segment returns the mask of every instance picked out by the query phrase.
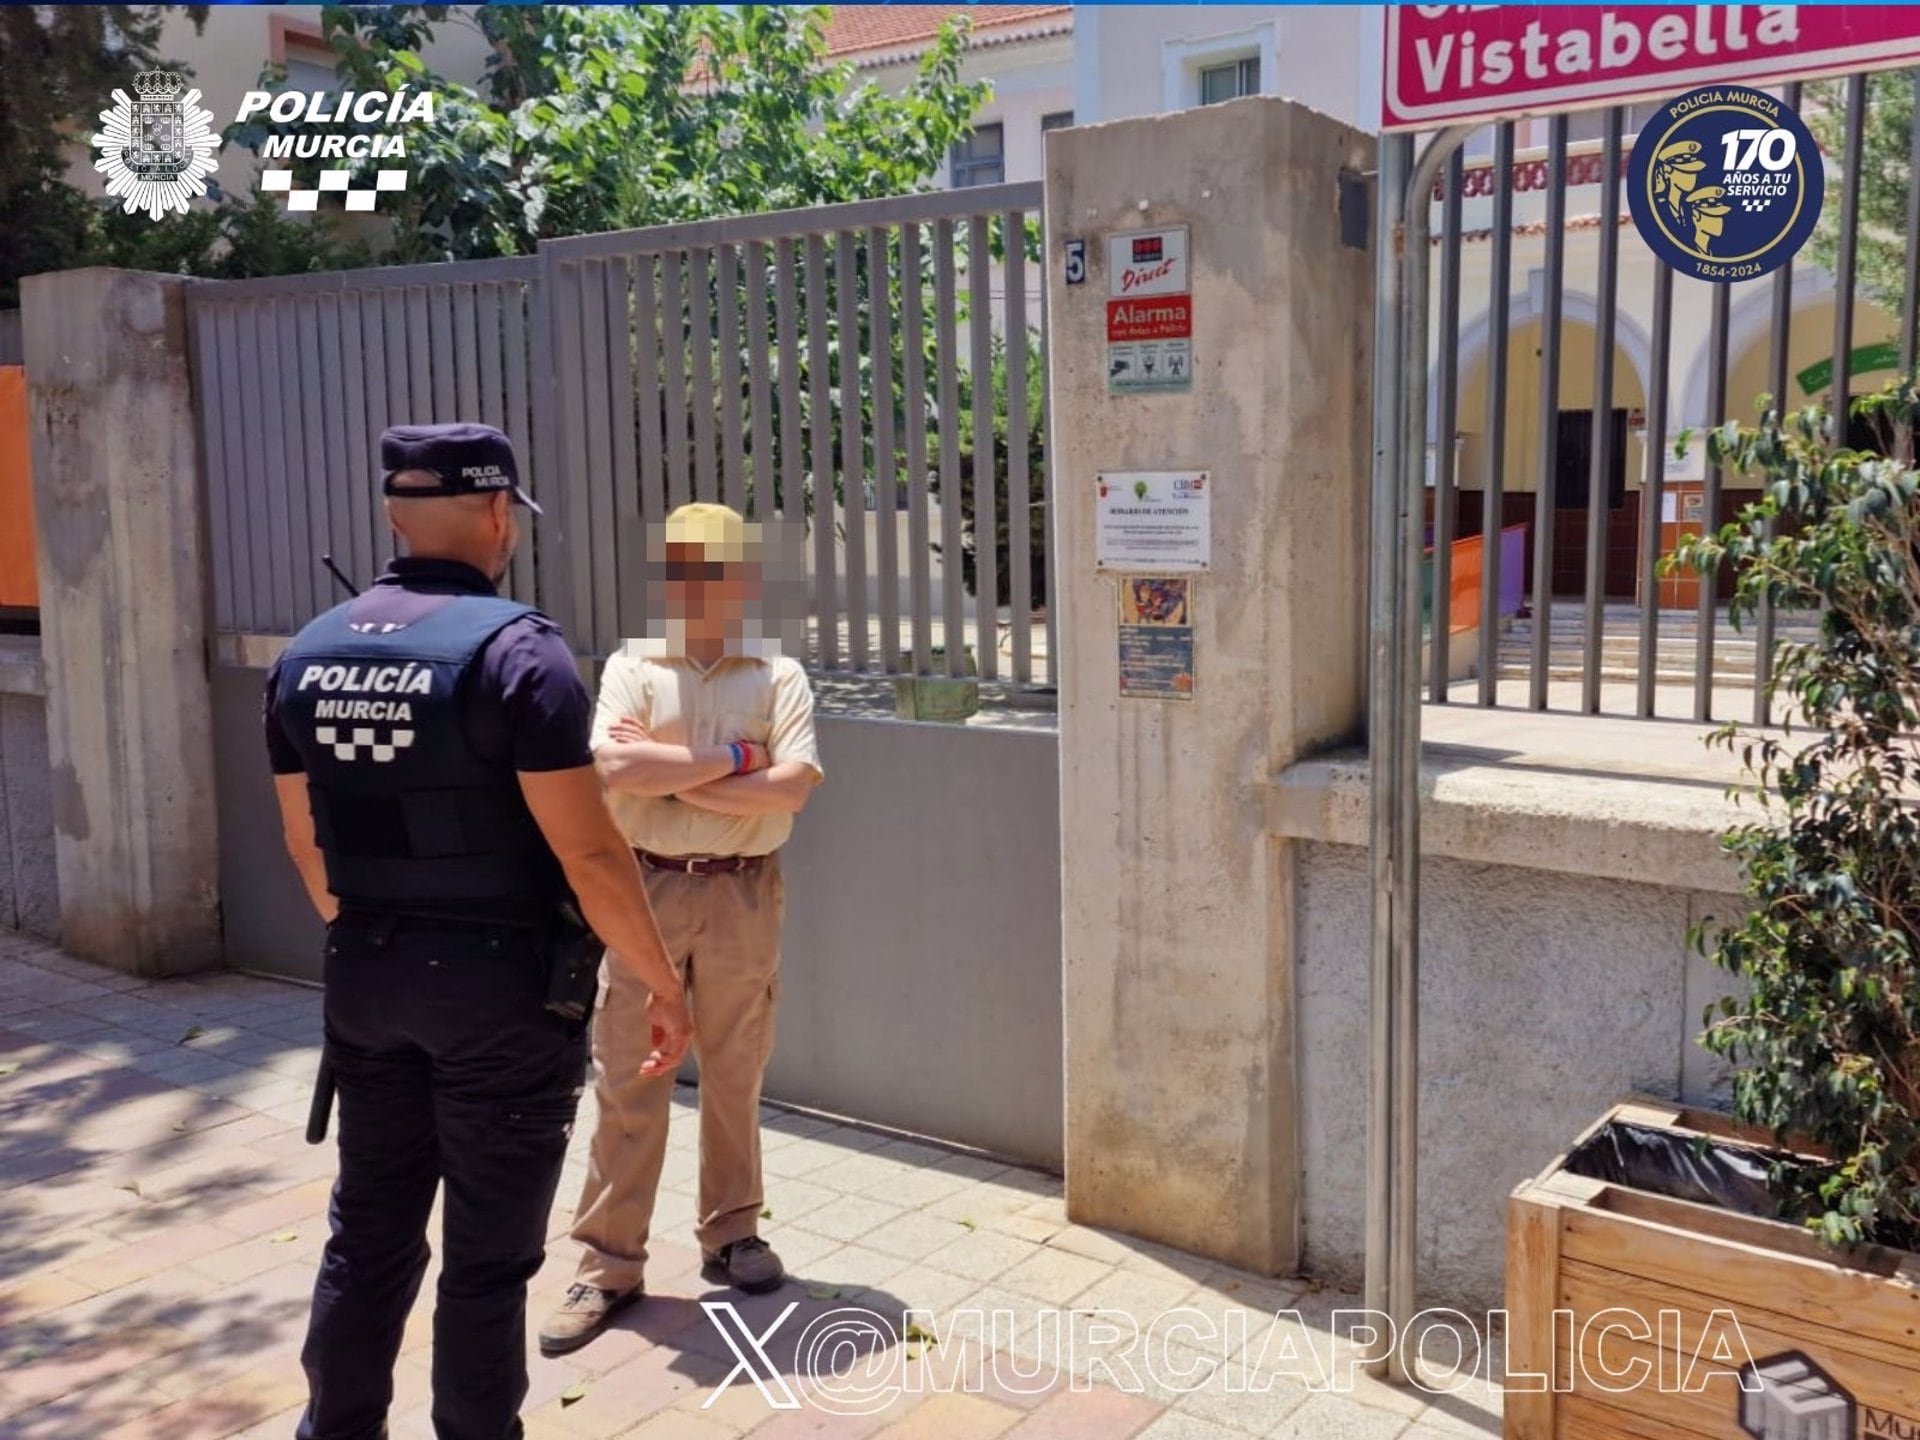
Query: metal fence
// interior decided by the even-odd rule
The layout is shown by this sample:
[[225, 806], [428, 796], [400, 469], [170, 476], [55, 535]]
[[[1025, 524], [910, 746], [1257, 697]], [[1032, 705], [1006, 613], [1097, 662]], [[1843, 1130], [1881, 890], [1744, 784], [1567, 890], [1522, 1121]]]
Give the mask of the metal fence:
[[[1532, 147], [1521, 149], [1524, 121], [1491, 126], [1452, 158], [1433, 192], [1434, 287], [1429, 415], [1429, 535], [1433, 616], [1425, 681], [1429, 700], [1722, 721], [1748, 709], [1757, 724], [1773, 718], [1767, 688], [1776, 641], [1807, 636], [1816, 617], [1761, 611], [1744, 633], [1729, 626], [1730, 575], [1695, 585], [1660, 577], [1679, 521], [1710, 533], [1759, 495], [1707, 460], [1697, 439], [1684, 462], [1673, 455], [1676, 432], [1756, 417], [1762, 391], [1786, 408], [1855, 395], [1863, 365], [1910, 372], [1916, 360], [1915, 284], [1897, 297], [1860, 284], [1861, 197], [1871, 80], [1859, 77], [1779, 92], [1787, 104], [1826, 114], [1844, 141], [1827, 159], [1831, 270], [1806, 255], [1768, 278], [1719, 284], [1675, 276], [1633, 234], [1621, 184], [1636, 114], [1628, 106], [1532, 123]], [[1476, 675], [1461, 680], [1454, 645], [1473, 643], [1445, 620], [1456, 540], [1480, 537]], [[1896, 158], [1880, 157], [1880, 174], [1906, 169], [1905, 276], [1920, 274], [1920, 126]], [[1528, 527], [1524, 603], [1518, 615], [1502, 612], [1502, 529]], [[1906, 92], [1912, 79], [1898, 74], [1871, 81]]]
[[316, 556], [330, 549], [358, 575], [371, 574], [386, 551], [374, 450], [386, 424], [478, 417], [516, 437], [531, 491], [548, 511], [516, 562], [511, 588], [557, 616], [583, 652], [607, 654], [645, 613], [647, 565], [637, 526], [690, 499], [722, 500], [754, 516], [806, 527], [806, 623], [813, 664], [827, 673], [977, 673], [1020, 689], [1046, 689], [1052, 676], [1048, 589], [1044, 267], [1038, 263], [1039, 184], [965, 190], [559, 240], [531, 258], [194, 285], [189, 289], [196, 385], [210, 490], [217, 628], [224, 634], [286, 635], [327, 603], [330, 582]]

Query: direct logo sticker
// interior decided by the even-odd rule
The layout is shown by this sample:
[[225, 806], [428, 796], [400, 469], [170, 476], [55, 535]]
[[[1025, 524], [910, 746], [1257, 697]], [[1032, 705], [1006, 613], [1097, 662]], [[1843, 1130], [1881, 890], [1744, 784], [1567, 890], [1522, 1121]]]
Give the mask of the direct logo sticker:
[[1629, 204], [1636, 226], [1656, 256], [1682, 274], [1709, 281], [1726, 282], [1762, 277], [1790, 261], [1811, 236], [1823, 206], [1825, 176], [1818, 145], [1796, 111], [1764, 92], [1739, 86], [1708, 86], [1688, 92], [1662, 106], [1644, 126], [1634, 144], [1628, 171]]

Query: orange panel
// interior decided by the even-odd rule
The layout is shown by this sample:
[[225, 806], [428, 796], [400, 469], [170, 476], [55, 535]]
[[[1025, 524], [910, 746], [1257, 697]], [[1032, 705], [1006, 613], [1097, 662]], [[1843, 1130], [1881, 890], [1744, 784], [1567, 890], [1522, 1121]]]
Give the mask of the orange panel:
[[1479, 536], [1455, 542], [1452, 549], [1449, 608], [1449, 632], [1455, 634], [1474, 629], [1479, 624], [1480, 590], [1483, 572], [1483, 543]]
[[24, 367], [0, 365], [0, 607], [38, 607], [39, 599], [35, 566], [35, 533], [30, 461], [27, 389]]

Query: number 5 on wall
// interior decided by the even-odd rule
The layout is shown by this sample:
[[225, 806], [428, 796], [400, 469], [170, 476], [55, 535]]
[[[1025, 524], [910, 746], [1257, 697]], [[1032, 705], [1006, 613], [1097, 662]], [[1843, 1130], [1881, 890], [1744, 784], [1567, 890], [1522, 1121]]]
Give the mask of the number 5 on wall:
[[1076, 285], [1084, 283], [1086, 276], [1086, 242], [1082, 240], [1069, 240], [1064, 243], [1065, 265], [1065, 279], [1067, 284]]

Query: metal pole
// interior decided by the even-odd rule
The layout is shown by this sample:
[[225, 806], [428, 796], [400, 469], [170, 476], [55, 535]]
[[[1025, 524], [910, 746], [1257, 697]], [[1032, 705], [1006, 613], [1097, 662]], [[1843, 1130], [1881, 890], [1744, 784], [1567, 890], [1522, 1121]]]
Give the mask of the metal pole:
[[[1417, 1312], [1418, 982], [1418, 895], [1420, 704], [1420, 580], [1423, 546], [1431, 192], [1440, 169], [1475, 128], [1458, 125], [1435, 136], [1406, 182], [1396, 246], [1401, 286], [1379, 294], [1377, 330], [1388, 324], [1387, 310], [1397, 301], [1400, 333], [1388, 389], [1375, 397], [1376, 445], [1398, 425], [1398, 455], [1376, 456], [1375, 570], [1390, 572], [1373, 595], [1375, 675], [1391, 678], [1390, 690], [1371, 697], [1375, 727], [1370, 750], [1375, 847], [1375, 970], [1373, 1035], [1386, 1054], [1375, 1048], [1374, 1115], [1387, 1121], [1385, 1155], [1378, 1130], [1370, 1134], [1370, 1179], [1384, 1171], [1385, 1188], [1369, 1190], [1369, 1241], [1384, 1236], [1385, 1277], [1369, 1244], [1368, 1299], [1383, 1293], [1391, 1338], [1398, 1339]], [[1409, 159], [1405, 141], [1383, 141], [1382, 185]], [[1386, 1358], [1388, 1378], [1403, 1385], [1411, 1380], [1406, 1347], [1396, 1343]], [[1383, 514], [1377, 495], [1389, 491]], [[1378, 1355], [1368, 1356], [1377, 1374]]]
[[[1393, 735], [1400, 721], [1398, 655], [1394, 642], [1398, 624], [1398, 470], [1396, 464], [1402, 392], [1399, 240], [1412, 157], [1412, 137], [1392, 136], [1381, 140], [1376, 199], [1376, 303], [1373, 366], [1373, 469], [1371, 491], [1369, 606], [1370, 856], [1372, 880], [1370, 988], [1370, 1053], [1367, 1144], [1365, 1303], [1370, 1313], [1389, 1312], [1393, 1127], [1392, 880], [1399, 793], [1386, 757], [1397, 753]], [[1387, 1350], [1377, 1347], [1366, 1355], [1368, 1373], [1378, 1378], [1386, 1366]]]

